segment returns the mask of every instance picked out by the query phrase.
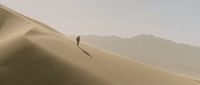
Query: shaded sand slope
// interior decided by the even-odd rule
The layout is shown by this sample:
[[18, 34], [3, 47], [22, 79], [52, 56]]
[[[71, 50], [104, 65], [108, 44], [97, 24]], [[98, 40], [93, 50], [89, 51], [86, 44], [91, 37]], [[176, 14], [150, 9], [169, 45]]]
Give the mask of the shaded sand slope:
[[121, 57], [107, 53], [102, 51], [83, 44], [81, 44], [82, 49], [83, 49], [92, 55], [93, 57], [91, 58], [84, 53], [83, 51], [76, 47], [76, 43], [70, 40], [66, 37], [50, 28], [49, 27], [38, 22], [30, 19], [1, 6], [0, 11], [0, 22], [1, 26], [0, 31], [0, 84], [3, 85], [200, 85], [200, 84], [194, 81], [184, 78], [173, 75], [150, 67], [131, 60], [121, 58]]

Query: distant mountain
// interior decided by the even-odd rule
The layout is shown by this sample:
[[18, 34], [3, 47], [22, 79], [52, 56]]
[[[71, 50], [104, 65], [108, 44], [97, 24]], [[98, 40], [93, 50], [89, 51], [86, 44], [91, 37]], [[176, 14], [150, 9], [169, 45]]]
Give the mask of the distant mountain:
[[200, 61], [199, 63], [200, 57], [200, 47], [177, 43], [172, 41], [153, 36], [154, 35], [141, 35], [130, 38], [122, 38], [114, 36], [102, 36], [89, 35], [85, 36], [82, 36], [82, 40], [93, 45], [97, 47], [99, 47], [118, 54], [136, 59], [148, 64], [149, 64], [178, 73], [182, 74], [186, 74], [194, 77], [195, 75], [199, 75], [200, 73]]

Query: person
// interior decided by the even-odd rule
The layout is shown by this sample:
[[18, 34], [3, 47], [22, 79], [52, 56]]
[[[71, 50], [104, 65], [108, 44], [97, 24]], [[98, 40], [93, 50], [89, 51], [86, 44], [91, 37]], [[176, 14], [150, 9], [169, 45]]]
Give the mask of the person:
[[77, 43], [77, 46], [79, 46], [80, 40], [80, 34], [76, 39]]

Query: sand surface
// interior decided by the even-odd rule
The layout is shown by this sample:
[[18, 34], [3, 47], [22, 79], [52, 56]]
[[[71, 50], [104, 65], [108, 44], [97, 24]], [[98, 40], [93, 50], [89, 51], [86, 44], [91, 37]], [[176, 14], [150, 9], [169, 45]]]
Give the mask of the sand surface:
[[[199, 77], [200, 71], [200, 61], [199, 63], [200, 57], [200, 47], [187, 44], [179, 43], [169, 40], [159, 37], [157, 37], [153, 35], [143, 34], [144, 35], [140, 35], [128, 38], [124, 38], [115, 36], [97, 36], [93, 35], [81, 36], [82, 41], [89, 43], [91, 44], [89, 45], [95, 46], [104, 50], [106, 50], [114, 53], [120, 55], [134, 59], [150, 65], [155, 66], [168, 71], [178, 74], [186, 76], [189, 76], [194, 79], [199, 80], [200, 80], [200, 75]], [[70, 37], [73, 38], [73, 37], [74, 36]]]
[[[84, 44], [79, 45], [82, 49], [77, 47], [75, 42], [70, 40], [62, 34], [43, 24], [31, 19], [21, 15], [5, 7], [1, 6], [0, 9], [0, 58], [0, 85], [200, 85], [200, 84], [195, 81], [185, 78], [176, 76], [166, 72], [161, 71], [157, 69], [144, 65], [132, 60], [122, 58], [122, 57], [111, 54]], [[92, 56], [88, 56], [85, 52], [89, 53]]]

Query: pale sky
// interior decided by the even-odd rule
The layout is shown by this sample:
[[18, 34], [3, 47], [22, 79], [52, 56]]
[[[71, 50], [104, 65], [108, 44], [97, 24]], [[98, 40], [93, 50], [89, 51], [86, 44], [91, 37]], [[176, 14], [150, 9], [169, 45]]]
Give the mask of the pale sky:
[[200, 0], [1, 0], [0, 3], [21, 13], [47, 24], [61, 32], [67, 35], [89, 34], [104, 35], [115, 35], [123, 37], [129, 37], [134, 36], [140, 34], [151, 34], [171, 40], [182, 43], [187, 43], [200, 46]]

